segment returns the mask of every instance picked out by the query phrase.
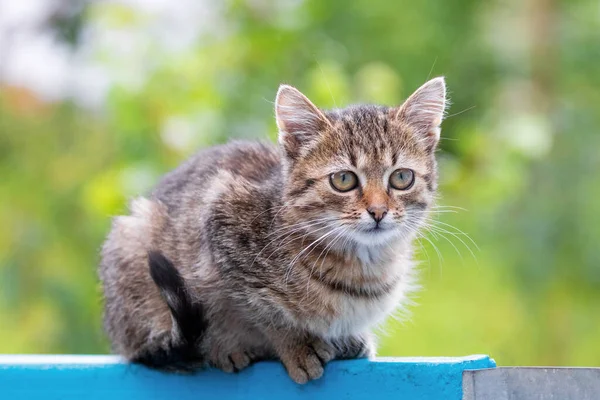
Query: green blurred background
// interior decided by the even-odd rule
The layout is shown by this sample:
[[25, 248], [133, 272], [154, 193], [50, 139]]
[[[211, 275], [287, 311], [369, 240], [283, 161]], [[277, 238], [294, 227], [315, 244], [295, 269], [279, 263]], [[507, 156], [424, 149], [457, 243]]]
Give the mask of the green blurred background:
[[234, 138], [276, 138], [272, 100], [281, 81], [298, 87], [323, 108], [359, 102], [398, 104], [429, 77], [445, 75], [453, 104], [444, 125], [440, 159], [442, 204], [462, 208], [438, 216], [446, 237], [429, 233], [419, 247], [423, 287], [410, 314], [389, 322], [381, 336], [380, 355], [460, 355], [488, 352], [502, 365], [600, 365], [600, 131], [600, 5], [597, 0], [448, 0], [444, 1], [340, 0], [217, 0], [22, 1], [0, 0], [0, 353], [105, 353], [109, 348], [101, 329], [101, 298], [96, 273], [98, 251], [113, 216], [125, 212], [128, 199], [148, 191], [160, 176], [198, 149]]

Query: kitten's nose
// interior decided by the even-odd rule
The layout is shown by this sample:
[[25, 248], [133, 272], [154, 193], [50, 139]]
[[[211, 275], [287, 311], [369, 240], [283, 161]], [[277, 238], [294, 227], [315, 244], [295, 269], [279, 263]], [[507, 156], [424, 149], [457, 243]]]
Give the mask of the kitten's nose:
[[372, 205], [367, 208], [368, 213], [369, 213], [374, 220], [378, 223], [385, 217], [388, 211], [388, 210], [387, 206], [383, 205]]

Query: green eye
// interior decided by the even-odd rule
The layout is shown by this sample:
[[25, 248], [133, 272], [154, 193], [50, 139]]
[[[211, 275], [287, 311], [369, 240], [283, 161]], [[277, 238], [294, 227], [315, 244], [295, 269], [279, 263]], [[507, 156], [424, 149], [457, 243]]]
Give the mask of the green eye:
[[358, 183], [358, 177], [353, 172], [349, 171], [342, 171], [331, 174], [330, 178], [330, 182], [333, 188], [341, 192], [346, 192], [351, 190], [357, 187]]
[[396, 169], [391, 175], [389, 179], [390, 184], [394, 189], [401, 190], [406, 190], [410, 188], [413, 184], [415, 179], [414, 178], [414, 172], [409, 169]]

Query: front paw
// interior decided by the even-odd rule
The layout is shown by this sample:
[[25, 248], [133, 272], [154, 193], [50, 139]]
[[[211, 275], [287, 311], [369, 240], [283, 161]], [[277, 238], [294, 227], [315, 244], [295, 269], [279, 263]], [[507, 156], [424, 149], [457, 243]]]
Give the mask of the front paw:
[[319, 379], [323, 374], [325, 364], [335, 357], [335, 349], [328, 343], [320, 339], [314, 339], [301, 344], [301, 342], [289, 347], [284, 351], [279, 356], [289, 375], [296, 383], [303, 384], [311, 380]]
[[334, 340], [335, 352], [335, 359], [341, 359], [370, 358], [374, 357], [376, 352], [376, 345], [371, 335], [363, 335], [361, 336], [351, 336]]
[[213, 351], [210, 356], [210, 365], [228, 373], [238, 372], [250, 365], [253, 361], [253, 357], [252, 353], [245, 351], [237, 351], [227, 352]]

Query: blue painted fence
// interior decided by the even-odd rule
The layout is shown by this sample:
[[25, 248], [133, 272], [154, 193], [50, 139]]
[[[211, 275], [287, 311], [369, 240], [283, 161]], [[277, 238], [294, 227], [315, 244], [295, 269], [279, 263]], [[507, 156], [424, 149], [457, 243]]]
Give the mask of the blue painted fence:
[[51, 400], [58, 399], [108, 400], [167, 399], [187, 400], [212, 399], [322, 399], [375, 399], [379, 398], [431, 400], [462, 400], [462, 371], [495, 367], [495, 362], [487, 356], [473, 356], [458, 358], [383, 358], [372, 361], [363, 360], [335, 361], [327, 365], [324, 376], [319, 380], [303, 385], [297, 385], [290, 380], [282, 366], [275, 362], [260, 362], [237, 374], [230, 375], [214, 370], [206, 370], [189, 376], [161, 373], [136, 365], [128, 364], [113, 356], [0, 356], [0, 400], [39, 399]]

